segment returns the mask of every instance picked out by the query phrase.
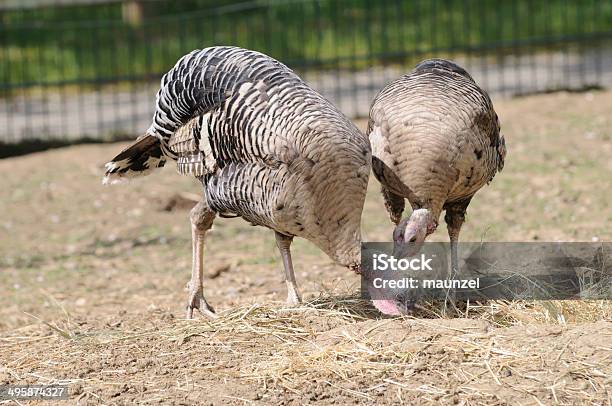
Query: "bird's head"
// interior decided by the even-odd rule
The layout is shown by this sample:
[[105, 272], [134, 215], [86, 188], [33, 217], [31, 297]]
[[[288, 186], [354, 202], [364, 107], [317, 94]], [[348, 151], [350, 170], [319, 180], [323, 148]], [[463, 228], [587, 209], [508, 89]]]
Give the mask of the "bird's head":
[[393, 256], [397, 258], [405, 258], [414, 256], [419, 252], [427, 236], [435, 231], [437, 227], [437, 221], [432, 215], [430, 211], [426, 209], [418, 209], [413, 211], [411, 216], [402, 220], [396, 227], [393, 234], [394, 247]]

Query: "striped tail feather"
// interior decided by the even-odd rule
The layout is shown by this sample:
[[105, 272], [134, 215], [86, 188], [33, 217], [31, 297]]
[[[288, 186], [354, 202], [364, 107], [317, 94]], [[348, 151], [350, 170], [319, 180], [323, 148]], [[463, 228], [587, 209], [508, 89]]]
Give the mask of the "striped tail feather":
[[166, 158], [162, 151], [161, 143], [159, 139], [151, 135], [146, 134], [138, 139], [131, 145], [122, 151], [111, 161], [105, 164], [106, 171], [103, 180], [103, 184], [112, 184], [121, 182], [134, 177], [149, 175], [154, 169], [163, 167], [166, 161]]

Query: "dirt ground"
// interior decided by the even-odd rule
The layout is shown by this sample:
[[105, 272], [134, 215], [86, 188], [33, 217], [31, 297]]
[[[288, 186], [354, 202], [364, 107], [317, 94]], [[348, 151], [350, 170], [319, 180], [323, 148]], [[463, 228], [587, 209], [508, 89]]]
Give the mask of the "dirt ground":
[[[292, 244], [296, 275], [307, 303], [294, 309], [285, 305], [280, 261], [271, 232], [238, 219], [218, 219], [207, 241], [205, 294], [221, 315], [216, 321], [183, 319], [190, 273], [191, 251], [188, 204], [180, 204], [179, 193], [199, 193], [197, 181], [177, 174], [171, 166], [152, 176], [124, 185], [105, 187], [100, 182], [104, 163], [122, 148], [122, 144], [76, 146], [0, 161], [0, 361], [0, 384], [69, 384], [69, 403], [278, 404], [335, 403], [398, 404], [612, 404], [612, 306], [609, 301], [583, 302], [497, 302], [466, 308], [459, 318], [441, 318], [435, 304], [411, 317], [384, 318], [358, 296], [359, 278], [334, 264], [312, 244], [302, 240]], [[463, 241], [610, 241], [612, 237], [612, 92], [536, 96], [495, 103], [509, 150], [505, 170], [473, 199], [462, 234]], [[364, 241], [386, 241], [392, 233], [376, 183], [372, 178], [363, 219]], [[446, 229], [441, 225], [432, 240], [446, 240]]]

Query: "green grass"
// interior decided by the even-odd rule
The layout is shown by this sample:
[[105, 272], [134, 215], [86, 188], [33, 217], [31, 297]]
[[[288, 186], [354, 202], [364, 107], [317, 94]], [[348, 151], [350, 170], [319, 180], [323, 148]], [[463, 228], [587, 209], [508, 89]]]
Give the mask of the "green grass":
[[557, 46], [564, 41], [572, 41], [598, 34], [610, 35], [612, 31], [612, 0], [521, 0], [500, 2], [491, 0], [380, 0], [322, 0], [318, 2], [304, 1], [255, 1], [238, 9], [218, 8], [193, 11], [193, 7], [205, 7], [210, 1], [161, 2], [152, 16], [139, 26], [128, 25], [120, 19], [120, 5], [102, 7], [97, 14], [93, 5], [79, 14], [70, 9], [31, 13], [4, 12], [0, 29], [0, 83], [7, 85], [31, 84], [36, 85], [68, 81], [97, 80], [150, 75], [155, 77], [169, 69], [180, 56], [193, 49], [218, 44], [232, 44], [265, 52], [295, 67], [315, 65], [324, 68], [360, 68], [375, 63], [397, 60], [417, 60], [428, 54], [493, 49], [499, 52], [511, 52], [515, 46], [548, 48]]

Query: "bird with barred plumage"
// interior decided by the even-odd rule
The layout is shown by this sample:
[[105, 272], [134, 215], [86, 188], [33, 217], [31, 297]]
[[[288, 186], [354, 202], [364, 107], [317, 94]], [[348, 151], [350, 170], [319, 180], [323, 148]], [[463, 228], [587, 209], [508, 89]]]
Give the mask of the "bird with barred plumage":
[[196, 177], [203, 184], [204, 196], [191, 212], [193, 262], [186, 316], [191, 318], [195, 309], [210, 317], [216, 316], [203, 294], [203, 253], [205, 236], [216, 217], [240, 217], [251, 223], [273, 229], [282, 259], [290, 303], [299, 303], [300, 297], [296, 284], [290, 250], [292, 239], [297, 236], [310, 240], [336, 262], [358, 272], [360, 268], [360, 224], [371, 164], [371, 150], [367, 137], [347, 118], [283, 64], [261, 53], [235, 47], [218, 46], [194, 51], [182, 57], [162, 79], [152, 124], [147, 131], [106, 165], [104, 184], [148, 174], [168, 161], [175, 161], [179, 173]]
[[[427, 236], [436, 230], [440, 214], [444, 210], [451, 248], [451, 278], [458, 270], [458, 239], [468, 205], [476, 192], [491, 181], [497, 172], [503, 169], [506, 152], [505, 140], [500, 131], [499, 120], [489, 97], [463, 68], [452, 62], [440, 59], [431, 59], [418, 64], [413, 71], [392, 82], [383, 88], [372, 103], [367, 131], [372, 147], [372, 170], [382, 186], [382, 193], [391, 221], [396, 225], [393, 235], [395, 257], [413, 256], [420, 250]], [[397, 301], [374, 301], [378, 308], [386, 313], [397, 314], [402, 310]], [[402, 219], [406, 198], [412, 207], [412, 215]]]

